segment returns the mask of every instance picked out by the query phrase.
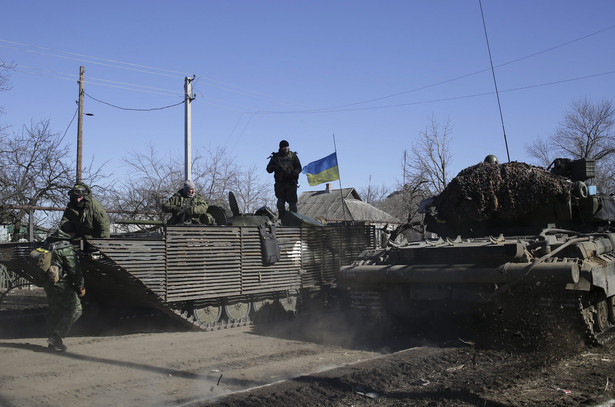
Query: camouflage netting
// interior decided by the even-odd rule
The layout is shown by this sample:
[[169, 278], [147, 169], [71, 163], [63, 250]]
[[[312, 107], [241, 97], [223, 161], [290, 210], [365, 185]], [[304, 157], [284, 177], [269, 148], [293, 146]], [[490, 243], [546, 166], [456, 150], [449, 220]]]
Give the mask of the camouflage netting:
[[564, 201], [570, 199], [571, 184], [566, 178], [551, 174], [543, 168], [517, 162], [494, 164], [483, 162], [463, 170], [454, 178], [434, 202], [438, 212], [438, 218], [452, 222], [459, 222], [470, 221], [481, 222], [496, 218], [502, 221], [511, 221], [538, 208], [543, 207], [558, 201]]

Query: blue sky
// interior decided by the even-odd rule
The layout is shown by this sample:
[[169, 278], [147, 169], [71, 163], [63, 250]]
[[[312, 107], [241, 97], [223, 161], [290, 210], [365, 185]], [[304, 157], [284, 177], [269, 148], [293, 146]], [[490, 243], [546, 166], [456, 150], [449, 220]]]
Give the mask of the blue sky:
[[[401, 178], [402, 156], [434, 116], [442, 122], [449, 120], [455, 125], [452, 134], [453, 174], [493, 153], [505, 162], [506, 150], [478, 0], [422, 1], [139, 1], [22, 1], [3, 4], [3, 22], [0, 31], [0, 58], [18, 65], [11, 75], [12, 89], [0, 95], [5, 114], [1, 119], [16, 131], [29, 122], [50, 118], [53, 131], [65, 133], [71, 145], [76, 142], [76, 120], [69, 126], [77, 108], [79, 66], [85, 66], [85, 111], [95, 115], [84, 117], [84, 162], [106, 163], [106, 171], [120, 177], [125, 173], [121, 158], [133, 152], [146, 152], [151, 143], [161, 155], [184, 156], [184, 106], [143, 112], [116, 108], [154, 109], [182, 102], [185, 76], [197, 76], [192, 87], [198, 98], [192, 103], [192, 144], [197, 149], [224, 147], [241, 165], [262, 169], [262, 180], [272, 178], [265, 170], [268, 155], [286, 138], [304, 165], [334, 152], [334, 134], [343, 186], [361, 188], [371, 184], [393, 187]], [[528, 161], [524, 148], [533, 138], [551, 135], [574, 99], [612, 100], [615, 92], [615, 1], [523, 0], [514, 1], [482, 0], [497, 81], [511, 160]], [[322, 187], [310, 187], [302, 174], [300, 192]]]

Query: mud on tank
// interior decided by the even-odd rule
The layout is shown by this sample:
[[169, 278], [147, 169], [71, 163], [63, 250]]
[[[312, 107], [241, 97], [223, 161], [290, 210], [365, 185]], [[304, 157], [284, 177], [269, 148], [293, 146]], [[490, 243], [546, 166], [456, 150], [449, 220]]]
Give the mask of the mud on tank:
[[[436, 315], [459, 316], [471, 314], [495, 316], [500, 319], [514, 321], [565, 321], [581, 333], [588, 344], [602, 344], [613, 338], [615, 323], [615, 235], [612, 224], [615, 219], [615, 201], [612, 196], [596, 194], [595, 187], [588, 187], [585, 181], [595, 176], [595, 161], [587, 159], [556, 159], [547, 169], [518, 162], [499, 163], [489, 155], [485, 161], [461, 171], [439, 195], [422, 202], [420, 208], [424, 216], [422, 224], [422, 240], [408, 242], [401, 239], [401, 234], [409, 225], [402, 225], [391, 237], [385, 249], [365, 250], [351, 265], [340, 268], [339, 284], [350, 292], [354, 306], [370, 318], [432, 319]], [[542, 328], [541, 322], [534, 322], [532, 326]]]

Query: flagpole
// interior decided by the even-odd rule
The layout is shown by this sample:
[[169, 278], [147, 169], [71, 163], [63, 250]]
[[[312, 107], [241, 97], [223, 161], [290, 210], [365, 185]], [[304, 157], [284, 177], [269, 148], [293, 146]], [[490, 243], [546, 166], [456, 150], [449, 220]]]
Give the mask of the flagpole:
[[[346, 219], [346, 207], [343, 194], [342, 187], [341, 178], [341, 174], [339, 171], [339, 159], [338, 162], [338, 172], [340, 175], [338, 179], [340, 187], [340, 192], [343, 214], [344, 222]], [[335, 136], [333, 132], [333, 136], [334, 150], [337, 158], [337, 150]]]

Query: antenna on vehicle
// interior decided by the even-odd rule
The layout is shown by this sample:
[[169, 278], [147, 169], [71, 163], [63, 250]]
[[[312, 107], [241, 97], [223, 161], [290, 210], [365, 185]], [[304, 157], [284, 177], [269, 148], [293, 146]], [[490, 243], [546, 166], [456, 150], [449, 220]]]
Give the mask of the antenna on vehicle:
[[505, 128], [499, 94], [495, 73], [490, 48], [487, 32], [483, 10], [482, 4], [482, 0], [479, 0], [480, 9], [487, 47], [490, 61], [492, 74], [495, 88], [501, 122], [508, 161], [510, 162], [510, 157]]

